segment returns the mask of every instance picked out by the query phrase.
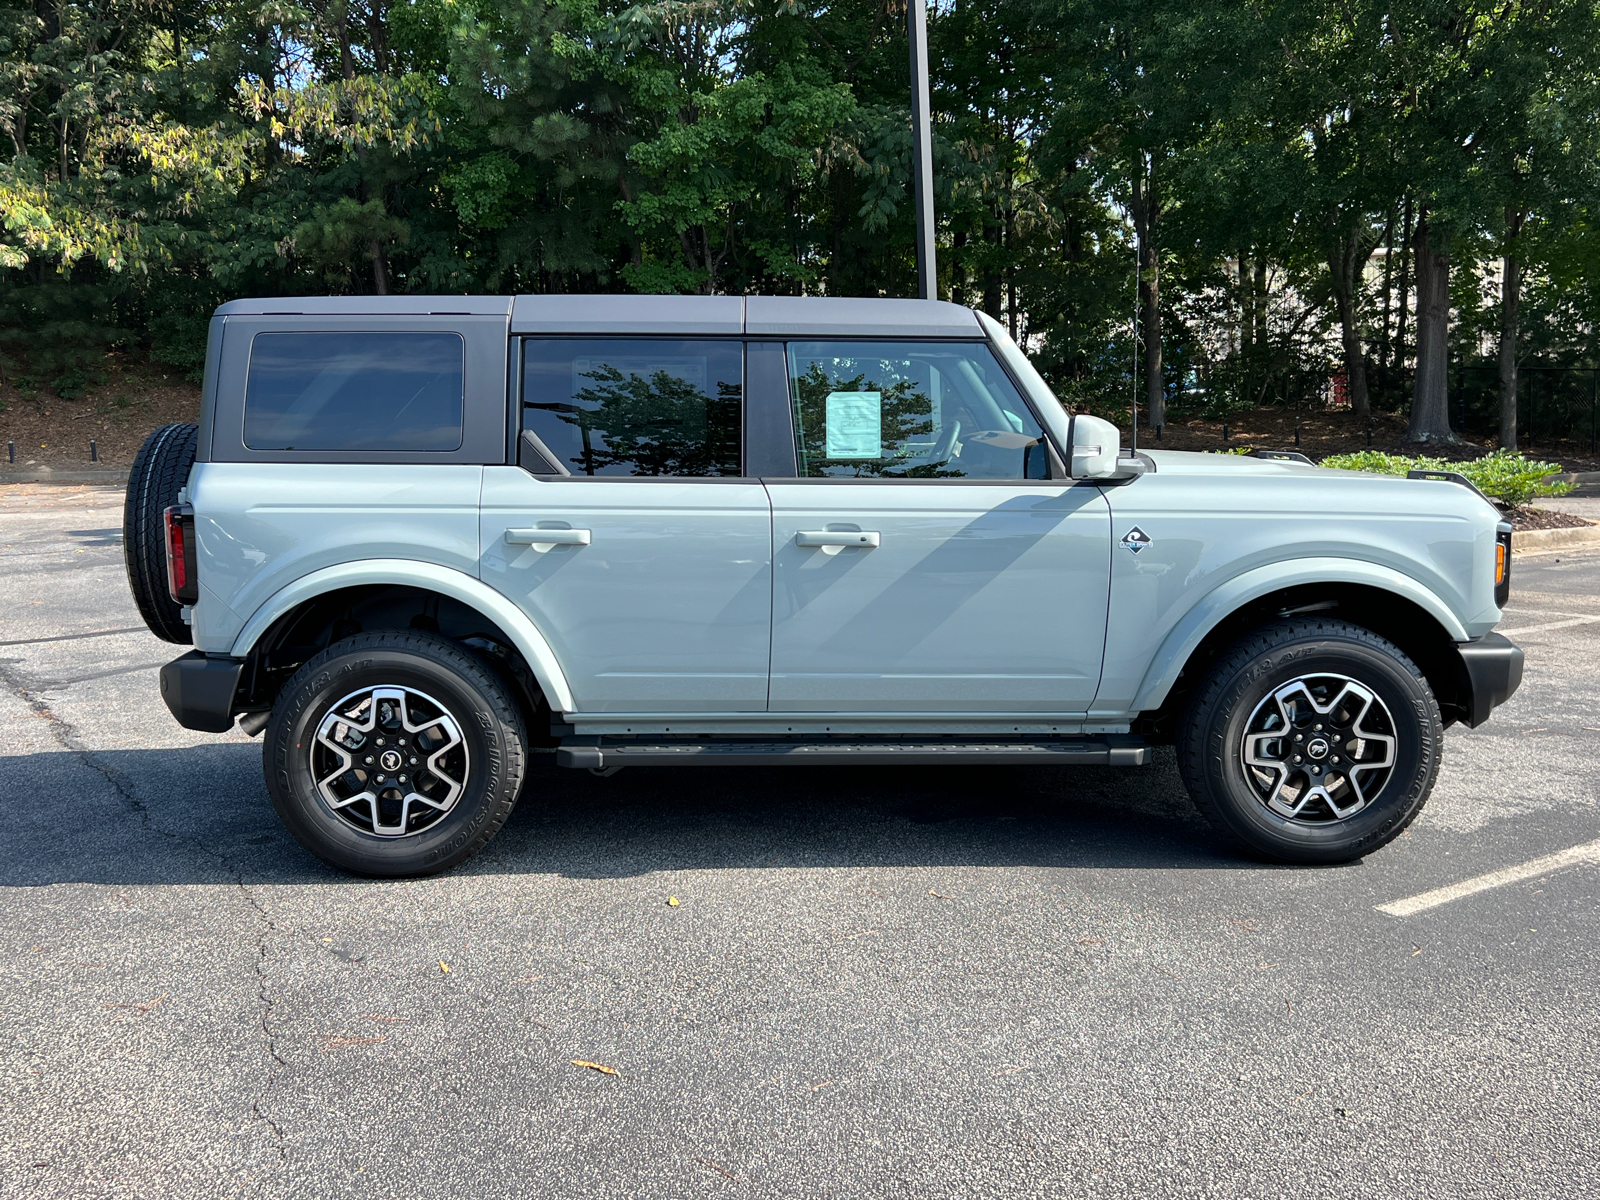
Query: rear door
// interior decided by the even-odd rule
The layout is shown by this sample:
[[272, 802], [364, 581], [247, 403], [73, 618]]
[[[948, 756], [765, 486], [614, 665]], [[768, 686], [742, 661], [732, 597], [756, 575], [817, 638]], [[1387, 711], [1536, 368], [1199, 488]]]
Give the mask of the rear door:
[[1111, 542], [1109, 506], [1098, 489], [1054, 478], [1041, 426], [984, 342], [840, 341], [789, 342], [787, 356], [799, 478], [766, 480], [773, 504], [774, 577], [771, 709], [776, 712], [1082, 713], [1098, 687], [1105, 640]]
[[523, 341], [518, 466], [486, 467], [481, 512], [481, 577], [527, 611], [559, 659], [581, 712], [700, 713], [762, 711], [767, 703], [771, 600], [771, 517], [762, 483], [741, 473], [745, 351], [738, 338], [529, 338]]

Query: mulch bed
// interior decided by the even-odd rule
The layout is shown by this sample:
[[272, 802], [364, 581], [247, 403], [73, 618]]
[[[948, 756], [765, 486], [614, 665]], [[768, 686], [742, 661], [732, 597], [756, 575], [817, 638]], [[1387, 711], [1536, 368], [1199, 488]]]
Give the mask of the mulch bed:
[[1509, 510], [1506, 515], [1516, 531], [1573, 528], [1592, 526], [1596, 523], [1569, 513], [1528, 506], [1525, 506]]
[[[47, 466], [61, 471], [91, 467], [90, 439], [96, 442], [100, 465], [128, 468], [148, 433], [163, 424], [198, 420], [200, 389], [177, 373], [146, 363], [112, 361], [107, 364], [107, 380], [78, 400], [64, 400], [42, 389], [30, 396], [18, 392], [8, 381], [0, 386], [0, 438], [15, 443], [16, 471]], [[11, 468], [6, 455], [0, 453], [0, 482]]]

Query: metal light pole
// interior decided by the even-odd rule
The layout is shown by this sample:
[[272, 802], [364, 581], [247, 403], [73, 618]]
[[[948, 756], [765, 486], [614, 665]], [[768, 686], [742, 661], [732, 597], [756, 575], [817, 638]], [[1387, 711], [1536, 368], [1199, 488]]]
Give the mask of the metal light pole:
[[910, 52], [913, 172], [917, 225], [917, 257], [920, 298], [937, 299], [937, 276], [934, 239], [935, 228], [931, 152], [931, 116], [926, 19], [926, 0], [908, 0], [908, 24]]

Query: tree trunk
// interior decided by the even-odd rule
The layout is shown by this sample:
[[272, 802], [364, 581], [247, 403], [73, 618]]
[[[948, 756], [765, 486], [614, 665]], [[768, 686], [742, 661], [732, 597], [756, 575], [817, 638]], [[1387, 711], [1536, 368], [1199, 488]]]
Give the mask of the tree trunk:
[[1416, 374], [1410, 421], [1407, 441], [1451, 443], [1458, 440], [1450, 429], [1448, 409], [1448, 350], [1450, 257], [1447, 237], [1430, 230], [1425, 210], [1419, 217], [1414, 242], [1417, 288], [1416, 343]]
[[1152, 168], [1141, 163], [1141, 169], [1134, 176], [1132, 211], [1138, 243], [1138, 257], [1140, 269], [1140, 319], [1144, 341], [1144, 353], [1146, 424], [1151, 427], [1160, 427], [1165, 425], [1165, 399], [1162, 357], [1162, 332], [1159, 305], [1159, 259], [1156, 242], [1159, 219], [1159, 199]]
[[1517, 450], [1517, 393], [1518, 387], [1517, 354], [1518, 315], [1520, 300], [1521, 265], [1517, 255], [1516, 242], [1526, 216], [1525, 212], [1507, 208], [1506, 213], [1506, 246], [1502, 264], [1501, 307], [1501, 325], [1499, 343], [1499, 442], [1502, 449]]
[[1365, 357], [1358, 326], [1358, 296], [1360, 279], [1369, 252], [1364, 252], [1362, 230], [1358, 224], [1349, 228], [1342, 237], [1328, 244], [1328, 260], [1333, 280], [1335, 297], [1340, 319], [1347, 395], [1354, 415], [1363, 421], [1370, 417], [1370, 408]]
[[[994, 261], [998, 256], [990, 249], [985, 255], [981, 279], [982, 287], [982, 309], [998, 322], [1003, 317], [1003, 306], [1000, 275], [994, 268]], [[998, 247], [1000, 238], [1000, 224], [997, 213], [991, 208], [986, 211], [983, 233], [984, 242], [990, 247]]]
[[373, 268], [375, 295], [384, 296], [389, 295], [389, 288], [386, 258], [381, 241], [377, 238], [372, 238], [369, 242], [369, 251]]

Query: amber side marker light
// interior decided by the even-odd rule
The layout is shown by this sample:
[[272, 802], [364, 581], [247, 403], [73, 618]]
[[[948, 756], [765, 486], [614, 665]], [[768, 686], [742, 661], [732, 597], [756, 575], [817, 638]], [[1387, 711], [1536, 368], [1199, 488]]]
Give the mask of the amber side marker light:
[[1502, 542], [1496, 542], [1496, 557], [1494, 581], [1497, 587], [1506, 581], [1509, 558], [1509, 548]]

